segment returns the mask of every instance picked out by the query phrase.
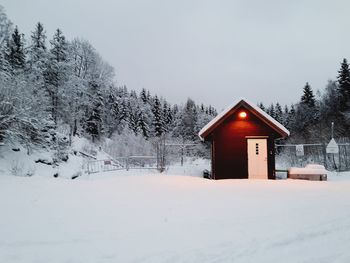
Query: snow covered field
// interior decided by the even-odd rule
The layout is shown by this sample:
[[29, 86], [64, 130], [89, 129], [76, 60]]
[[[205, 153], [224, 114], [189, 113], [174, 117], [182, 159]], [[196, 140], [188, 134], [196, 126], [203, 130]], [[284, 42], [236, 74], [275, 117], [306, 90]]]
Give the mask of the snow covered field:
[[232, 180], [214, 181], [188, 176], [153, 175], [131, 176], [135, 171], [123, 172], [117, 174], [99, 175], [80, 177], [75, 180], [40, 176], [24, 177], [0, 175], [0, 262], [182, 262], [350, 262], [350, 174], [332, 175], [329, 182], [316, 182], [289, 180], [266, 181], [254, 180]]

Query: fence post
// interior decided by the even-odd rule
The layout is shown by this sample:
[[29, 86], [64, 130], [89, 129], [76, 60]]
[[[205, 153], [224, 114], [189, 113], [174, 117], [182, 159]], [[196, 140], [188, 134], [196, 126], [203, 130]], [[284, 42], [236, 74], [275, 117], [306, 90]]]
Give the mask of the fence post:
[[126, 159], [126, 171], [130, 170], [129, 169], [129, 156], [127, 156]]
[[326, 149], [326, 145], [324, 142], [322, 146], [323, 159], [324, 167], [327, 168], [327, 156]]
[[[348, 170], [349, 169], [348, 156], [347, 149], [347, 145], [345, 145], [347, 144], [343, 145], [345, 158], [344, 157], [345, 161], [345, 166], [346, 168], [344, 169]], [[340, 148], [340, 144], [339, 147], [339, 154], [341, 153]]]

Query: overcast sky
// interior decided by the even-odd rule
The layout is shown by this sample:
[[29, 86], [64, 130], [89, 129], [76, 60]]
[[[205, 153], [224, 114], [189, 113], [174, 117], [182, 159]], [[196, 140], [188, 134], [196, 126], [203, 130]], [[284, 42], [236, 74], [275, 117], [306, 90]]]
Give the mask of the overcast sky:
[[350, 58], [350, 1], [346, 0], [313, 1], [253, 0], [202, 1], [192, 0], [59, 0], [0, 0], [0, 4], [4, 6], [10, 19], [28, 36], [38, 21], [43, 23], [50, 39], [56, 27], [61, 28], [68, 39], [79, 37], [89, 40], [106, 60], [115, 67], [117, 84], [126, 84], [129, 88], [139, 90], [143, 87], [166, 98], [171, 102], [181, 103], [189, 96], [196, 101], [214, 105], [220, 110], [238, 97], [245, 97], [254, 102], [272, 102], [291, 103], [299, 100], [303, 86], [308, 81], [314, 89], [323, 89], [328, 80], [336, 77], [342, 58], [346, 57]]

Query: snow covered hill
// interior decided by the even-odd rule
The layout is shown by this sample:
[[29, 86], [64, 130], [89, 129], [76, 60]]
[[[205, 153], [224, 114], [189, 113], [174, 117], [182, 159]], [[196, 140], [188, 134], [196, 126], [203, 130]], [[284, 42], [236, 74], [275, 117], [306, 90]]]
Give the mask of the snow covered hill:
[[28, 156], [27, 149], [20, 145], [15, 146], [13, 145], [4, 145], [0, 147], [0, 175], [7, 175], [11, 174], [17, 176], [31, 176], [35, 175], [48, 177], [57, 176], [67, 178], [71, 178], [74, 176], [82, 174], [84, 165], [87, 162], [93, 160], [102, 160], [111, 158], [109, 155], [85, 138], [74, 137], [72, 145], [66, 149], [68, 157], [66, 161], [61, 161], [57, 163], [54, 162], [55, 154], [54, 150], [47, 150], [38, 148], [34, 148]]
[[350, 242], [350, 174], [330, 175], [328, 182], [316, 182], [289, 180], [268, 181], [264, 180], [232, 180], [212, 181], [197, 177], [148, 174], [141, 176], [126, 176], [124, 171], [117, 176], [113, 173], [83, 176], [73, 180], [59, 178], [36, 176], [30, 177], [0, 176], [0, 262], [157, 262], [329, 262], [350, 262], [349, 246]]

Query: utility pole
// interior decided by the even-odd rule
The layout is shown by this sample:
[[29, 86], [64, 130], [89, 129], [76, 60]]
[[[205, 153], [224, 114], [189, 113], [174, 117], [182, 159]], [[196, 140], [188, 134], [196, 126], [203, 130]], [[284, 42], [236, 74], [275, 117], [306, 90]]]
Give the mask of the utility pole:
[[331, 122], [331, 137], [333, 140], [334, 136], [334, 122]]

